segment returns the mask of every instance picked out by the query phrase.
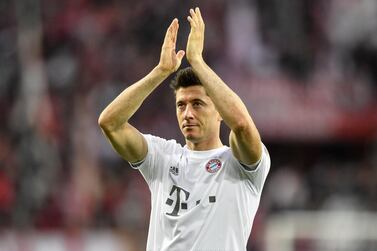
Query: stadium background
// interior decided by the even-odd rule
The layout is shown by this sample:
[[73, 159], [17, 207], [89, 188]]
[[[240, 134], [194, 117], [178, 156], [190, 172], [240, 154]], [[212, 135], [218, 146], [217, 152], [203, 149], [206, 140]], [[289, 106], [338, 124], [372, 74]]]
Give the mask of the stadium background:
[[[247, 251], [377, 250], [376, 218], [377, 196], [377, 2], [373, 0], [253, 0], [208, 0], [204, 1], [170, 0], [14, 0], [1, 0], [0, 6], [0, 250], [144, 250], [150, 212], [149, 191], [141, 176], [116, 155], [101, 134], [97, 121], [100, 112], [119, 92], [148, 73], [157, 64], [165, 30], [175, 16], [181, 21], [177, 47], [184, 50], [189, 29], [186, 19], [189, 8], [196, 6], [201, 8], [206, 24], [205, 59], [215, 70], [245, 101], [272, 156], [272, 168], [266, 184]], [[172, 93], [166, 82], [151, 95], [132, 119], [132, 123], [143, 132], [183, 141], [176, 122]], [[331, 216], [326, 226], [314, 224], [328, 215], [343, 216], [339, 221], [344, 222], [334, 235], [335, 239], [348, 228], [361, 227], [359, 239], [348, 238], [346, 248], [337, 241], [328, 244], [312, 235], [332, 227]], [[272, 219], [282, 219], [290, 214], [289, 223], [300, 222], [298, 215], [308, 220], [308, 235], [291, 237], [289, 249], [268, 247], [279, 237], [267, 234], [279, 230], [282, 235], [289, 224], [272, 225]], [[221, 135], [226, 143], [227, 128]], [[374, 237], [363, 239], [372, 230]]]

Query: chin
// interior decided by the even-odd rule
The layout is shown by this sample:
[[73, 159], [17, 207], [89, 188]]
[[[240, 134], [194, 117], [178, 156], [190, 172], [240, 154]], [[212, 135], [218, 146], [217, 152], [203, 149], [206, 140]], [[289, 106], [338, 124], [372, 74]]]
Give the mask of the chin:
[[195, 140], [196, 137], [194, 135], [190, 133], [186, 133], [185, 135], [184, 133], [184, 136], [186, 140], [191, 140], [189, 141]]
[[185, 137], [186, 140], [192, 142], [192, 143], [196, 143], [200, 141], [199, 138], [194, 136], [195, 135], [190, 134], [186, 134]]
[[186, 134], [185, 137], [186, 140], [190, 140], [190, 141], [195, 139], [195, 137], [194, 136], [190, 134]]

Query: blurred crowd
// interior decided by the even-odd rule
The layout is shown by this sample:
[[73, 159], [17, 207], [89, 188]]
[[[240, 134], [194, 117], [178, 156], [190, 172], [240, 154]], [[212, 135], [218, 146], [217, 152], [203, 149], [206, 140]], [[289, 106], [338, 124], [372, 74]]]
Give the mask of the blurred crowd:
[[[166, 28], [175, 16], [181, 21], [177, 47], [184, 50], [189, 29], [186, 19], [189, 8], [196, 6], [201, 8], [206, 24], [205, 59], [232, 88], [242, 96], [255, 118], [257, 126], [260, 118], [260, 130], [272, 157], [272, 171], [267, 181], [259, 215], [254, 230], [257, 241], [250, 245], [250, 250], [261, 250], [258, 244], [258, 230], [263, 228], [263, 219], [282, 210], [309, 209], [332, 209], [377, 210], [377, 98], [377, 2], [373, 0], [293, 0], [289, 1], [269, 0], [218, 0], [196, 1], [163, 0], [159, 1], [113, 0], [2, 0], [0, 6], [0, 225], [3, 228], [26, 229], [55, 229], [118, 228], [126, 231], [142, 243], [145, 239], [150, 207], [148, 189], [141, 175], [115, 154], [102, 135], [97, 123], [98, 116], [108, 103], [125, 88], [144, 76], [158, 63], [160, 50]], [[356, 114], [351, 122], [366, 121], [346, 131], [347, 135], [324, 134], [316, 139], [279, 137], [285, 130], [272, 132], [268, 129], [275, 120], [263, 120], [266, 105], [273, 104], [279, 106], [279, 100], [287, 100], [292, 92], [303, 96], [293, 108], [304, 106], [309, 102], [325, 105], [331, 111]], [[159, 87], [146, 101], [130, 121], [142, 132], [183, 141], [176, 123], [172, 92], [166, 84]], [[293, 111], [278, 114], [290, 120], [285, 129], [294, 133], [299, 127], [297, 114]], [[223, 135], [227, 142], [226, 129]]]

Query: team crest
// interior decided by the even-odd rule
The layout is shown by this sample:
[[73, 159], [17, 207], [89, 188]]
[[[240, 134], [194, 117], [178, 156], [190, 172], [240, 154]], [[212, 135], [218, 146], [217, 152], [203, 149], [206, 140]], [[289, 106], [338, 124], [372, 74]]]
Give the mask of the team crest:
[[208, 161], [206, 165], [205, 164], [206, 170], [210, 173], [214, 173], [216, 172], [221, 168], [222, 164], [220, 160], [218, 159], [210, 159], [212, 160]]

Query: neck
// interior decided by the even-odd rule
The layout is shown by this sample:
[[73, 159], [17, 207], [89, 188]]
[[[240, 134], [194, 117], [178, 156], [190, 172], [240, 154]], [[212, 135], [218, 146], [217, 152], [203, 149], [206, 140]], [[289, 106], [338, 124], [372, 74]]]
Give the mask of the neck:
[[203, 151], [210, 150], [222, 147], [223, 145], [219, 137], [216, 140], [210, 141], [195, 142], [188, 140], [186, 140], [186, 144], [188, 148], [188, 149], [196, 151]]

